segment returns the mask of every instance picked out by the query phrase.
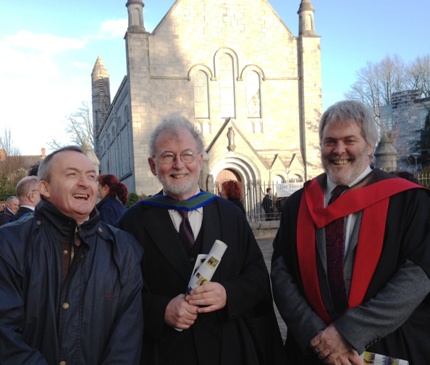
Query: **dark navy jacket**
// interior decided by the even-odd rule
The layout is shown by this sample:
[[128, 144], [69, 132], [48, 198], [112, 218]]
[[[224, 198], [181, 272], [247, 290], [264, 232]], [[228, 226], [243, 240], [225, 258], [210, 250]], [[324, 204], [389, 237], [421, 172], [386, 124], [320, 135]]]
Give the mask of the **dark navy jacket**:
[[108, 224], [115, 225], [118, 221], [121, 216], [127, 209], [116, 197], [109, 194], [98, 203], [96, 207], [100, 214], [100, 220]]
[[[43, 200], [37, 205], [34, 217], [13, 222], [0, 228], [0, 364], [5, 365], [25, 364], [30, 365], [57, 365], [62, 361], [67, 364], [93, 365], [100, 364], [139, 364], [143, 329], [142, 290], [143, 283], [140, 267], [142, 249], [129, 234], [100, 222], [98, 212], [94, 210], [90, 219], [79, 226], [75, 220], [65, 216], [50, 203]], [[76, 236], [81, 242], [78, 248], [74, 249], [75, 255], [66, 277], [63, 272], [65, 258]]]

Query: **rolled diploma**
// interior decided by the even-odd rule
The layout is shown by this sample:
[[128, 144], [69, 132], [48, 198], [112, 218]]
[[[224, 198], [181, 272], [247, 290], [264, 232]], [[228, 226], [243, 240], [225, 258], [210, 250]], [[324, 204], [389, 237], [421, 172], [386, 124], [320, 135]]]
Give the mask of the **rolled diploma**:
[[[227, 247], [225, 243], [219, 240], [216, 240], [213, 245], [210, 251], [206, 256], [205, 260], [201, 264], [194, 269], [187, 288], [186, 295], [188, 295], [191, 290], [205, 283], [210, 281], [218, 266]], [[175, 330], [181, 331], [183, 330], [175, 327]], [[199, 255], [200, 258], [203, 255]]]
[[225, 243], [219, 240], [216, 240], [213, 245], [205, 260], [197, 269], [191, 277], [187, 289], [186, 294], [188, 295], [191, 290], [205, 283], [210, 281], [216, 270], [221, 261], [223, 255], [227, 247]]

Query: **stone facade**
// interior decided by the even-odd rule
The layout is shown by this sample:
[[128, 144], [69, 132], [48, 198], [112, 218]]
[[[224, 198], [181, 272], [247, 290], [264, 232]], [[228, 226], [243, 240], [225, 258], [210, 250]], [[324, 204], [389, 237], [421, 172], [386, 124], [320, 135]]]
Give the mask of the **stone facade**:
[[430, 98], [421, 98], [421, 93], [417, 90], [405, 90], [407, 91], [397, 92], [392, 94], [392, 104], [382, 108], [381, 113], [381, 124], [386, 131], [390, 131], [391, 139], [396, 150], [399, 167], [403, 169], [408, 168], [408, 166], [415, 156], [428, 151], [417, 151], [417, 143], [421, 138], [421, 131], [424, 126], [426, 116], [429, 112], [430, 108]]
[[148, 165], [148, 138], [155, 125], [168, 113], [178, 113], [190, 119], [203, 134], [206, 148], [204, 170], [201, 177], [201, 187], [216, 193], [218, 184], [229, 178], [242, 181], [245, 187], [245, 204], [249, 207], [257, 203], [249, 184], [261, 181], [291, 182], [310, 179], [321, 172], [319, 152], [318, 125], [322, 106], [320, 39], [314, 29], [314, 10], [310, 0], [302, 0], [299, 9], [299, 36], [295, 36], [279, 17], [267, 0], [177, 0], [152, 33], [145, 32], [142, 0], [129, 0], [127, 6], [129, 17], [129, 26], [126, 34], [127, 74], [115, 97], [105, 118], [101, 121], [103, 101], [109, 81], [102, 60], [98, 58], [92, 74], [93, 86], [93, 112], [95, 127], [96, 152], [99, 159], [101, 172], [115, 174], [133, 191], [139, 194], [153, 194], [160, 189], [157, 179], [153, 177]]

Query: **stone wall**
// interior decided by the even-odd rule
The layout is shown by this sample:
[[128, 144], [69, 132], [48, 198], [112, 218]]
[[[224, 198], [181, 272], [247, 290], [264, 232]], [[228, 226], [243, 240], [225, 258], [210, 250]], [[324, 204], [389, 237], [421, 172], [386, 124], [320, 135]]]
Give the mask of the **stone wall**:
[[[201, 180], [212, 181], [215, 188], [217, 175], [225, 169], [234, 171], [244, 184], [254, 180], [287, 182], [293, 179], [307, 179], [321, 173], [317, 129], [322, 107], [320, 39], [317, 35], [295, 37], [266, 0], [182, 0], [175, 3], [152, 33], [147, 33], [136, 19], [126, 34], [127, 65], [128, 75], [122, 93], [127, 94], [125, 99], [119, 98], [112, 104], [122, 102], [121, 108], [111, 112], [108, 117], [111, 124], [118, 123], [119, 115], [125, 107], [129, 108], [132, 147], [124, 143], [109, 142], [107, 149], [117, 150], [113, 153], [105, 150], [99, 158], [105, 174], [120, 170], [118, 164], [123, 163], [122, 154], [131, 154], [133, 167], [125, 182], [136, 193], [154, 194], [160, 187], [150, 171], [147, 161], [149, 134], [165, 114], [178, 113], [190, 119], [203, 134], [207, 152], [207, 170]], [[228, 130], [234, 133], [234, 149], [228, 135]], [[255, 92], [249, 97], [253, 86]], [[109, 138], [100, 136], [99, 140]]]

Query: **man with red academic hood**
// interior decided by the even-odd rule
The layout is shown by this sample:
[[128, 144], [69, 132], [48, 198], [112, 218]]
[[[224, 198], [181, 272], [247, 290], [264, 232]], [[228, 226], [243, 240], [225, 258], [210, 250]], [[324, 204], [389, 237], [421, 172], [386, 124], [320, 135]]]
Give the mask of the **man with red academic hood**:
[[291, 364], [365, 364], [359, 355], [366, 351], [408, 360], [410, 365], [430, 364], [430, 296], [430, 228], [430, 198], [428, 190], [412, 182], [370, 167], [370, 162], [378, 137], [376, 125], [371, 114], [363, 104], [355, 101], [341, 101], [328, 108], [321, 118], [319, 129], [322, 163], [325, 173], [306, 183], [304, 187], [289, 198], [284, 206], [279, 230], [274, 242], [271, 274], [275, 301], [288, 327], [288, 334], [285, 347]]

